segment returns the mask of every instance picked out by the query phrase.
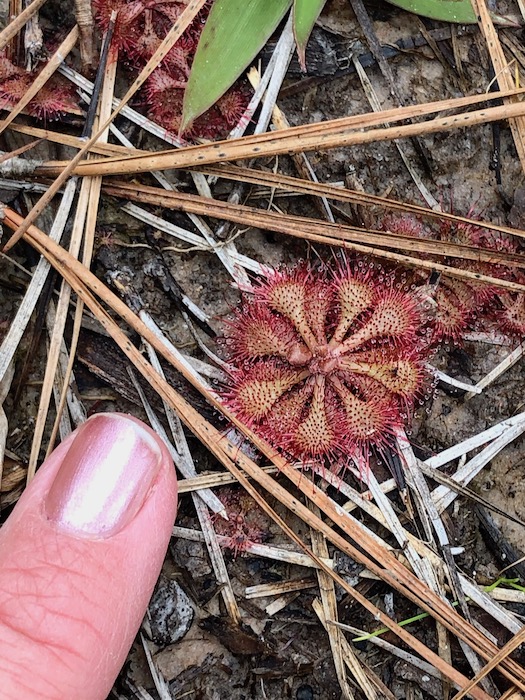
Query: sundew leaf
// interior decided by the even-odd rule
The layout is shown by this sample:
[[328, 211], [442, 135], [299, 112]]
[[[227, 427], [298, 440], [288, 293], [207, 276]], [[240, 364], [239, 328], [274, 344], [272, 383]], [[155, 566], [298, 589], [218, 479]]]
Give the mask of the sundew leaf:
[[306, 46], [314, 25], [322, 9], [325, 4], [326, 0], [294, 0], [293, 13], [293, 25], [299, 59], [302, 69], [306, 70], [305, 56]]
[[436, 20], [450, 22], [465, 24], [477, 23], [477, 18], [472, 6], [471, 0], [388, 0], [390, 3], [410, 12]]
[[184, 96], [181, 132], [187, 130], [194, 120], [215, 103], [237, 79], [268, 40], [291, 4], [292, 0], [216, 0], [211, 10], [200, 38]]

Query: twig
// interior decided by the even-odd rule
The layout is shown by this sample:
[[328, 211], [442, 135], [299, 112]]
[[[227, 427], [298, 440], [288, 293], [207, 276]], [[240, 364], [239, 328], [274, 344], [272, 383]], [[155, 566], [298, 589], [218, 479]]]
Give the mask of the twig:
[[423, 122], [386, 128], [373, 128], [363, 131], [374, 123], [397, 122], [405, 119], [495, 99], [495, 95], [519, 94], [524, 90], [514, 90], [503, 93], [495, 93], [410, 107], [351, 117], [292, 128], [281, 133], [277, 132], [188, 147], [181, 149], [142, 156], [93, 161], [89, 163], [79, 163], [81, 157], [93, 144], [89, 141], [80, 154], [72, 162], [42, 166], [38, 173], [47, 176], [54, 176], [65, 173], [112, 175], [134, 174], [176, 168], [192, 168], [221, 162], [280, 155], [313, 150], [320, 151], [336, 147], [351, 146], [457, 129], [525, 115], [525, 103], [519, 102], [501, 106], [485, 108], [444, 117], [439, 117]]

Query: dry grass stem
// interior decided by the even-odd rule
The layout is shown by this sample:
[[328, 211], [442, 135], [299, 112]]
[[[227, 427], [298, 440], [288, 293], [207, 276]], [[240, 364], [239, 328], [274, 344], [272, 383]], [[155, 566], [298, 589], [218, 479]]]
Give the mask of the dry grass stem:
[[[130, 175], [158, 170], [182, 168], [193, 168], [223, 162], [342, 147], [389, 140], [444, 131], [507, 119], [525, 114], [525, 103], [520, 102], [513, 104], [487, 108], [434, 119], [424, 122], [385, 128], [362, 130], [372, 123], [394, 122], [424, 114], [457, 108], [462, 104], [475, 104], [481, 101], [490, 101], [507, 93], [490, 93], [481, 97], [477, 96], [393, 110], [386, 110], [377, 114], [373, 113], [291, 128], [282, 132], [275, 132], [156, 153], [79, 163], [78, 153], [73, 163], [51, 163], [39, 169], [39, 174], [49, 177], [60, 175], [65, 172], [86, 175]], [[83, 152], [87, 151], [92, 144], [88, 141]], [[518, 94], [522, 90], [515, 90], [509, 94]]]
[[[61, 286], [51, 337], [32, 444], [27, 477], [28, 482], [34, 477], [48, 413], [51, 390], [54, 385], [65, 326], [69, 311], [71, 288], [64, 280]], [[71, 255], [77, 258], [84, 242], [83, 264], [89, 267], [91, 258], [102, 181], [100, 177], [82, 178], [72, 230], [69, 251]], [[56, 419], [47, 452], [49, 454], [53, 447], [56, 434], [63, 414], [81, 323], [83, 305], [80, 299], [75, 310], [74, 324], [68, 365], [57, 403]], [[100, 103], [100, 115], [102, 119], [107, 118], [110, 112], [116, 74], [116, 60], [105, 66], [100, 66], [100, 70], [104, 71], [104, 77]], [[106, 129], [99, 135], [102, 142], [106, 142], [108, 133]]]
[[[317, 184], [318, 180], [314, 170], [306, 154], [302, 153], [292, 154], [292, 158], [297, 171], [302, 178], [307, 181], [310, 180]], [[291, 128], [289, 123], [285, 115], [279, 107], [275, 104], [272, 114], [272, 123], [277, 130], [287, 129]], [[335, 222], [330, 206], [326, 197], [321, 196], [315, 200], [318, 205], [318, 209], [322, 217], [333, 223]], [[248, 77], [252, 85], [256, 89], [261, 84], [259, 74], [255, 68], [249, 72]]]
[[425, 460], [425, 464], [432, 468], [437, 469], [448, 464], [458, 458], [462, 457], [482, 445], [494, 440], [500, 436], [508, 429], [523, 423], [525, 420], [525, 413], [520, 413], [505, 420], [475, 435], [460, 442]]
[[[81, 192], [85, 182], [88, 188], [85, 218], [82, 237], [82, 263], [89, 268], [91, 264], [99, 206], [102, 180], [99, 176], [92, 178], [87, 178], [82, 181]], [[49, 455], [54, 447], [58, 424], [63, 412], [69, 390], [69, 382], [72, 375], [77, 346], [81, 328], [83, 312], [83, 305], [80, 299], [75, 307], [70, 345], [70, 353], [69, 362], [65, 372], [63, 387], [57, 404], [55, 422], [51, 434], [46, 455]], [[104, 71], [104, 75], [99, 102], [99, 115], [94, 122], [95, 130], [99, 122], [106, 120], [111, 112], [111, 104], [115, 87], [117, 64], [117, 55], [113, 55], [106, 65], [99, 67]], [[108, 129], [100, 135], [100, 143], [107, 143], [108, 135]], [[82, 197], [82, 193], [79, 198], [79, 205]]]
[[[55, 375], [62, 343], [65, 325], [69, 312], [71, 289], [66, 281], [62, 280], [56, 311], [56, 318], [52, 330], [47, 357], [43, 383], [39, 399], [39, 404], [35, 423], [27, 476], [28, 483], [32, 480], [36, 471], [41, 444], [45, 428], [49, 406], [53, 389]], [[72, 256], [77, 257], [80, 249], [83, 233], [91, 183], [89, 178], [84, 178], [82, 182], [77, 204], [69, 248], [69, 252]]]
[[82, 65], [86, 68], [92, 65], [93, 59], [93, 39], [94, 29], [93, 14], [90, 0], [75, 0], [75, 16], [77, 24], [79, 28], [80, 36], [80, 49]]
[[[199, 479], [180, 421], [169, 404], [163, 402], [166, 416], [171, 430], [173, 441], [168, 440], [166, 435], [166, 443], [170, 448], [170, 452], [175, 464], [183, 476], [187, 479]], [[209, 487], [200, 489], [193, 494], [201, 499], [214, 513], [219, 514], [223, 517], [227, 516], [226, 512], [222, 503]], [[154, 349], [148, 344], [147, 349], [150, 362], [159, 375], [165, 377], [162, 368]], [[165, 434], [160, 422], [149, 408], [150, 414], [150, 422], [156, 431], [161, 431]], [[143, 399], [143, 404], [146, 408], [147, 402]]]
[[[397, 150], [409, 174], [424, 200], [431, 209], [440, 210], [439, 204], [424, 184], [420, 176], [415, 167], [410, 160], [408, 144], [401, 144], [398, 140], [394, 141]], [[372, 84], [365, 70], [356, 56], [353, 56], [353, 62], [364, 92], [371, 107], [374, 112], [378, 113], [382, 111], [380, 101]], [[384, 127], [390, 127], [390, 123], [385, 123]]]
[[44, 4], [46, 0], [34, 0], [15, 16], [12, 20], [0, 33], [0, 51], [3, 50], [12, 39], [17, 36], [26, 23], [33, 17]]
[[[4, 376], [13, 358], [35, 308], [46, 279], [51, 268], [50, 264], [45, 258], [41, 258], [34, 272], [25, 294], [19, 306], [16, 314], [0, 347], [0, 379]], [[52, 227], [48, 237], [52, 240], [59, 242], [66, 226], [76, 189], [76, 180], [71, 180], [67, 185]]]
[[[468, 461], [453, 474], [452, 478], [463, 485], [467, 485], [505, 446], [509, 444], [522, 434], [525, 430], [525, 418], [524, 414], [520, 414], [519, 419], [515, 421], [507, 428], [485, 448]], [[432, 497], [440, 513], [447, 509], [457, 497], [457, 493], [444, 486], [438, 486], [432, 493]]]

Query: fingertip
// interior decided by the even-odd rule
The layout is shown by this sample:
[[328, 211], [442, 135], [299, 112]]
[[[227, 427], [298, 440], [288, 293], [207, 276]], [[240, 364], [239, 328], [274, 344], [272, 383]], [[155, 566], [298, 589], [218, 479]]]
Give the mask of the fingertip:
[[118, 414], [99, 414], [89, 420], [49, 457], [23, 495], [0, 534], [0, 687], [9, 687], [9, 678], [17, 677], [15, 685], [34, 676], [38, 684], [32, 691], [46, 687], [59, 689], [50, 698], [73, 697], [84, 700], [96, 700], [106, 697], [138, 629], [164, 559], [177, 508], [177, 485], [174, 467], [166, 447], [154, 432], [136, 419]]

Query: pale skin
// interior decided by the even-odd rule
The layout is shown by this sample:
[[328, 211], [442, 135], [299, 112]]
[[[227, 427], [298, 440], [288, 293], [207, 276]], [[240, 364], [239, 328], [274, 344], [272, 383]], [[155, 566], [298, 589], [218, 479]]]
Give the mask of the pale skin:
[[[146, 443], [157, 445], [154, 475], [139, 503], [135, 502], [125, 525], [110, 535], [93, 536], [65, 530], [61, 520], [54, 521], [56, 509], [44, 508], [57, 475], [72, 458], [70, 449], [76, 437], [74, 433], [52, 453], [25, 492], [7, 521], [0, 529], [0, 690], [1, 700], [61, 700], [66, 697], [81, 700], [103, 700], [108, 695], [140, 625], [164, 558], [176, 512], [176, 477], [172, 462], [165, 447], [149, 429]], [[96, 441], [88, 430], [74, 446], [89, 455], [96, 454]], [[122, 416], [106, 414], [112, 418], [96, 418], [98, 434], [104, 435], [107, 421], [121, 425]], [[147, 431], [139, 421], [126, 417], [123, 423], [128, 431]], [[132, 456], [131, 471], [143, 468], [139, 461], [145, 456], [138, 450]]]

